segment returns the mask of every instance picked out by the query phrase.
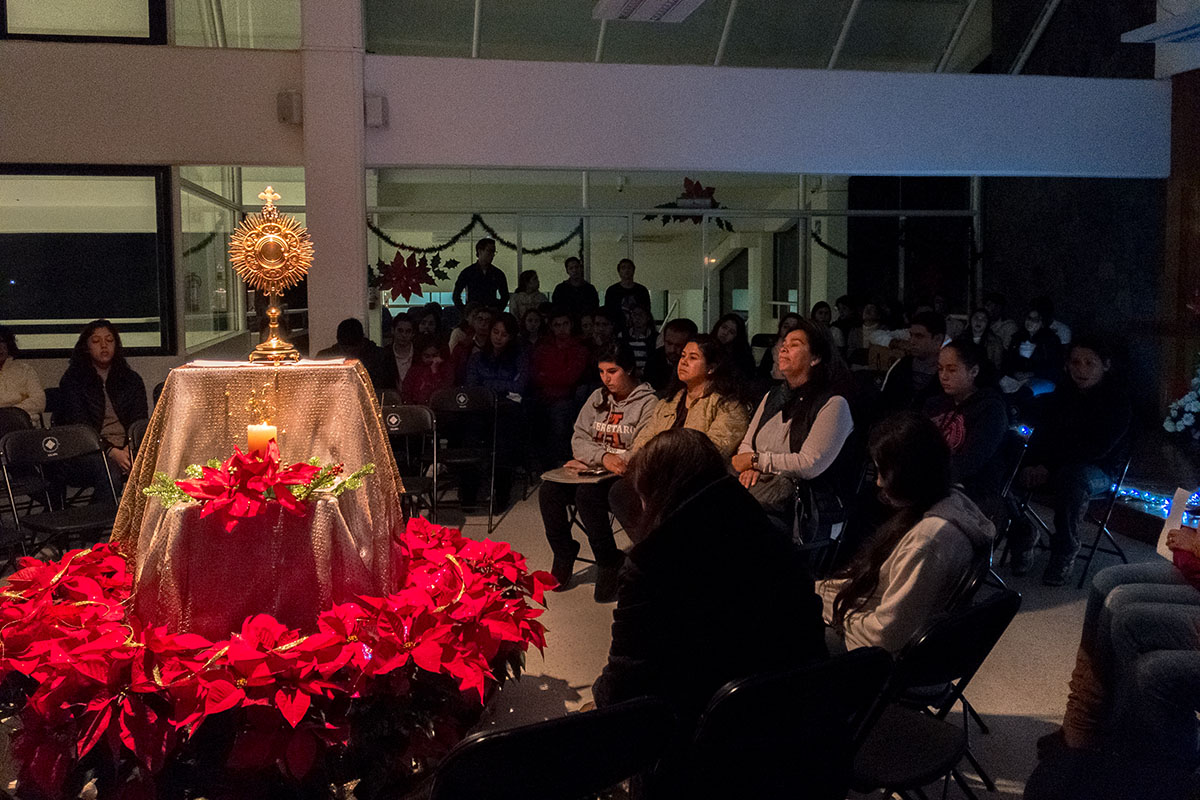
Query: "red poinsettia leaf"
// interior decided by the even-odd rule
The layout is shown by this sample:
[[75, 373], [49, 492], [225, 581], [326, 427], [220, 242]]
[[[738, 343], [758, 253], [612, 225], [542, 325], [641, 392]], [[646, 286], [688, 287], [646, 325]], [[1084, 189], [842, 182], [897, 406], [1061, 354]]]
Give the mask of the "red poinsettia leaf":
[[[113, 717], [113, 698], [107, 698], [98, 710], [91, 711], [91, 704], [89, 704], [90, 719], [84, 728], [77, 742], [78, 757], [82, 758], [93, 748], [108, 729]], [[83, 719], [89, 719], [89, 715], [85, 715]]]
[[204, 688], [204, 716], [210, 716], [235, 707], [246, 699], [246, 694], [231, 681], [227, 680], [207, 680], [203, 682]]
[[311, 698], [308, 694], [294, 689], [281, 689], [275, 692], [274, 701], [276, 706], [292, 728], [296, 727], [307, 712], [311, 704]]
[[405, 262], [405, 266], [410, 270], [417, 268], [417, 258], [416, 253], [411, 253], [408, 257]]

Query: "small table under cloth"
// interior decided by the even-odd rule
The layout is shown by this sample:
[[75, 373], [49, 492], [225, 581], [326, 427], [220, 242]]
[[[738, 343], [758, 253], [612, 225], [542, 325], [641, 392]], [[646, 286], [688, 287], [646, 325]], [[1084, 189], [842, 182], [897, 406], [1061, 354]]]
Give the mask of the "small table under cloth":
[[[199, 624], [193, 632], [212, 637], [234, 632], [248, 613], [282, 613], [281, 622], [308, 632], [315, 629], [315, 613], [360, 594], [385, 595], [395, 590], [403, 571], [392, 546], [405, 522], [399, 501], [401, 484], [368, 375], [358, 361], [287, 364], [192, 364], [171, 371], [155, 408], [119, 507], [112, 539], [121, 546], [133, 569], [135, 610], [145, 622], [179, 631]], [[305, 517], [290, 516], [272, 503], [262, 516], [227, 533], [212, 517], [199, 520], [199, 509], [188, 504], [168, 508], [141, 493], [159, 471], [181, 480], [189, 464], [227, 458], [236, 446], [246, 450], [246, 426], [260, 421], [248, 401], [253, 395], [275, 407], [272, 415], [283, 462], [302, 462], [316, 456], [323, 464], [343, 462], [348, 473], [371, 461], [376, 469], [360, 489], [313, 500]]]

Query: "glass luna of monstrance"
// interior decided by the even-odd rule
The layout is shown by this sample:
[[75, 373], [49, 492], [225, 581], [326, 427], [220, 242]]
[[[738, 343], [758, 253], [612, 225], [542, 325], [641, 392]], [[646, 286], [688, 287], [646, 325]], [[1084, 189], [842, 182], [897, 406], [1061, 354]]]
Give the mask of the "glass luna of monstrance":
[[306, 228], [290, 215], [281, 214], [273, 202], [282, 198], [269, 186], [257, 196], [265, 202], [262, 212], [249, 215], [240, 223], [231, 237], [229, 252], [232, 266], [245, 283], [253, 289], [264, 293], [268, 298], [268, 338], [256, 346], [249, 356], [249, 361], [300, 361], [299, 351], [281, 336], [279, 326], [279, 299], [283, 291], [301, 282], [312, 264], [313, 246]]

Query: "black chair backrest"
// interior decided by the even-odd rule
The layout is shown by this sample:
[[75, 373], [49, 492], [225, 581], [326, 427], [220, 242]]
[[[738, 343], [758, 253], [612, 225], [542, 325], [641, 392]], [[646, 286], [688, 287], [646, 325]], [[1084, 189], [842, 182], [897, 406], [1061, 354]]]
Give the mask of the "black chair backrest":
[[429, 407], [417, 405], [387, 405], [382, 408], [382, 417], [385, 429], [389, 435], [398, 436], [424, 435], [433, 431], [434, 427], [434, 416], [432, 411]]
[[1011, 590], [1003, 590], [972, 605], [957, 609], [935, 619], [905, 647], [899, 656], [889, 689], [894, 694], [911, 687], [956, 684], [960, 692], [982, 664], [1015, 616], [1021, 604], [1021, 595]]
[[672, 713], [659, 699], [641, 698], [594, 711], [575, 714], [513, 729], [476, 733], [454, 747], [436, 771], [429, 800], [463, 800], [470, 797], [491, 800], [574, 800], [596, 794], [652, 766], [668, 744], [675, 722]]
[[152, 395], [153, 403], [156, 406], [159, 399], [160, 398], [165, 386], [165, 380], [155, 385]]
[[29, 415], [22, 409], [15, 407], [0, 407], [0, 437], [10, 432], [15, 431], [28, 430], [33, 428], [33, 424]]
[[384, 389], [380, 395], [380, 406], [397, 406], [403, 404], [400, 394], [396, 389]]
[[434, 392], [430, 400], [430, 407], [435, 414], [452, 413], [491, 412], [495, 410], [496, 404], [495, 394], [489, 389], [481, 387], [455, 387]]
[[7, 433], [0, 441], [0, 451], [9, 465], [40, 465], [68, 460], [80, 456], [101, 452], [101, 444], [97, 431], [85, 425], [62, 425], [43, 430], [26, 430]]
[[879, 648], [863, 648], [802, 668], [730, 682], [718, 691], [701, 718], [689, 752], [677, 772], [687, 787], [672, 796], [724, 798], [743, 797], [801, 797], [812, 800], [845, 798], [849, 787], [854, 733], [878, 698], [893, 665], [889, 653]]
[[771, 348], [778, 337], [775, 333], [759, 333], [753, 335], [750, 340], [751, 347], [756, 348]]
[[139, 451], [145, 438], [149, 421], [148, 419], [141, 419], [132, 423], [129, 428], [127, 433], [130, 445], [132, 456], [136, 458]]

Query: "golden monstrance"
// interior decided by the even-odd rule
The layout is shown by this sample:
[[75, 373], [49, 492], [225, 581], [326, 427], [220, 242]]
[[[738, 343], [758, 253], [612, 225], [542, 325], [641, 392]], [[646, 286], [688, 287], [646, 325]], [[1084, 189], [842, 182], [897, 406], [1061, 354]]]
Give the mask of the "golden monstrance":
[[278, 323], [280, 314], [279, 297], [283, 291], [301, 282], [312, 264], [313, 248], [307, 229], [294, 218], [280, 213], [273, 203], [281, 197], [269, 186], [257, 196], [264, 201], [263, 212], [250, 215], [240, 223], [231, 237], [229, 253], [234, 270], [253, 289], [263, 292], [268, 298], [269, 338], [257, 346], [249, 357], [249, 361], [299, 361], [300, 353], [280, 336]]

